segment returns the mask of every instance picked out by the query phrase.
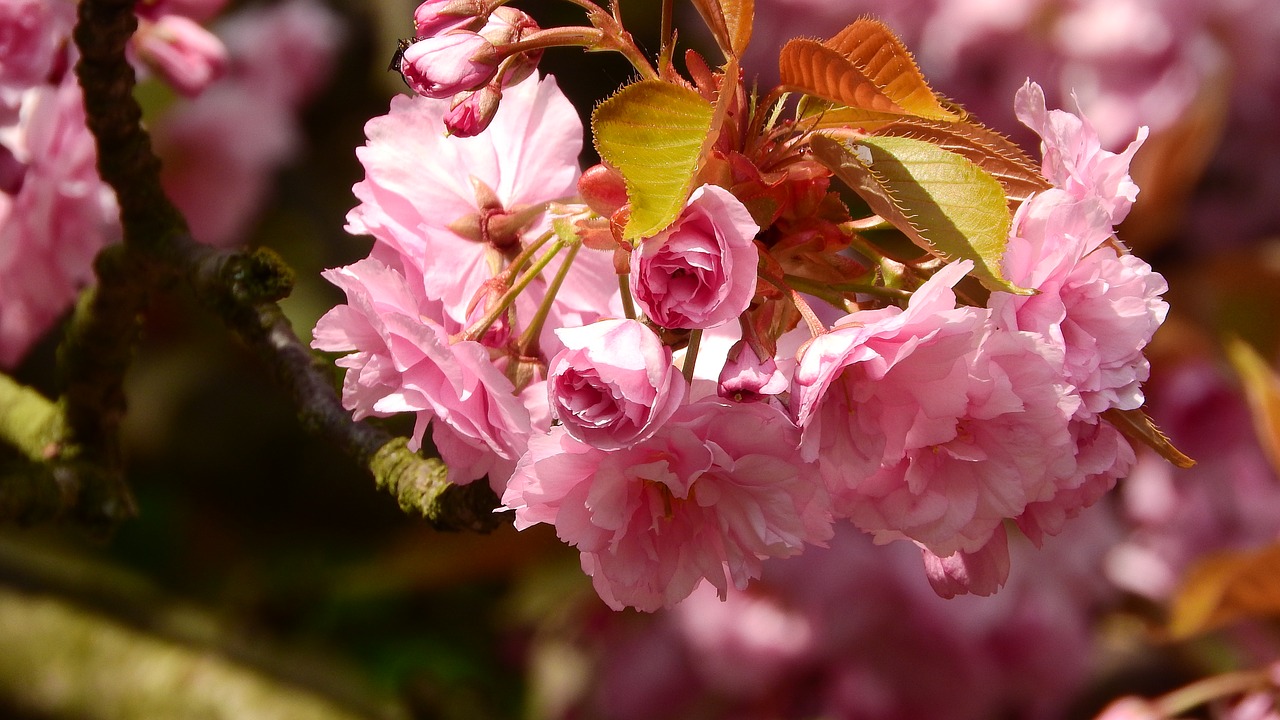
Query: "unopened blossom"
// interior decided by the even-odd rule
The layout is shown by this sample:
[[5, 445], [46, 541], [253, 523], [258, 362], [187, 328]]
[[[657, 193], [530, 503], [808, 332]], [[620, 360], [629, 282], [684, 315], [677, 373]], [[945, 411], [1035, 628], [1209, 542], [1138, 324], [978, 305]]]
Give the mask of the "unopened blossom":
[[415, 42], [403, 51], [400, 69], [406, 82], [413, 91], [427, 98], [446, 99], [460, 92], [476, 89], [489, 81], [497, 71], [499, 58], [493, 44], [477, 33], [468, 31], [456, 31], [444, 35], [429, 37]]
[[229, 61], [227, 50], [218, 38], [195, 21], [179, 15], [166, 15], [154, 21], [142, 20], [132, 40], [137, 57], [181, 93], [188, 96], [196, 96], [226, 72]]
[[765, 397], [778, 395], [788, 389], [790, 380], [779, 368], [774, 357], [760, 358], [756, 351], [750, 343], [740, 342], [731, 349], [717, 381], [717, 394], [721, 397], [740, 402], [758, 400]]
[[596, 448], [610, 450], [628, 447], [653, 435], [682, 404], [687, 393], [685, 379], [672, 363], [671, 352], [652, 331], [636, 320], [601, 320], [586, 326], [556, 330], [564, 348], [547, 364], [548, 394], [552, 414], [571, 436]]
[[663, 327], [688, 329], [712, 327], [736, 318], [745, 311], [755, 292], [758, 256], [753, 240], [759, 229], [746, 208], [728, 191], [715, 185], [703, 185], [694, 191], [680, 216], [667, 228], [655, 236], [642, 241], [632, 252], [630, 269], [632, 290], [638, 303], [647, 316]]
[[473, 137], [486, 129], [496, 115], [503, 94], [491, 83], [477, 90], [461, 93], [452, 99], [450, 108], [444, 117], [444, 125], [449, 135], [462, 138]]
[[449, 481], [463, 485], [487, 474], [497, 489], [523, 451], [531, 429], [529, 416], [511, 382], [491, 360], [487, 347], [473, 341], [451, 342], [444, 328], [428, 318], [439, 313], [415, 285], [408, 284], [401, 274], [372, 258], [345, 267], [327, 271], [323, 275], [346, 293], [348, 304], [336, 306], [320, 319], [314, 331], [312, 346], [320, 350], [349, 353], [335, 362], [348, 370], [343, 385], [343, 403], [357, 418], [407, 413], [417, 417], [409, 448], [417, 450], [429, 424], [432, 428], [434, 445], [449, 468]]
[[3, 128], [0, 138], [11, 176], [0, 194], [0, 366], [11, 368], [71, 305], [77, 292], [93, 279], [92, 260], [104, 246], [119, 239], [118, 212], [113, 192], [97, 175], [95, 141], [86, 126], [81, 92], [73, 74], [66, 74], [59, 85], [39, 85], [22, 93], [16, 124]]
[[414, 11], [415, 37], [419, 39], [445, 34], [453, 30], [472, 29], [481, 22], [478, 14], [482, 9], [480, 0], [425, 0]]
[[804, 431], [804, 457], [817, 461], [834, 499], [836, 510], [883, 541], [909, 537], [939, 557], [978, 550], [989, 543], [1004, 519], [1017, 517], [1030, 502], [1051, 496], [1055, 478], [1075, 469], [1067, 424], [1078, 402], [1068, 394], [1042, 344], [1033, 335], [999, 331], [989, 327], [987, 310], [956, 305], [952, 287], [971, 266], [967, 261], [946, 266], [914, 293], [905, 311], [895, 307], [852, 313], [805, 347], [793, 378], [792, 401], [798, 424]]
[[[442, 303], [443, 312], [453, 323], [468, 324], [475, 301], [515, 252], [550, 229], [550, 219], [538, 210], [553, 200], [575, 195], [583, 128], [577, 114], [551, 78], [530, 78], [508, 89], [491, 125], [474, 138], [453, 138], [443, 133], [443, 119], [450, 109], [447, 101], [405, 96], [393, 97], [389, 114], [371, 119], [365, 126], [368, 142], [356, 152], [367, 174], [352, 190], [361, 203], [347, 215], [349, 233], [373, 235], [376, 248], [420, 273], [426, 295]], [[586, 324], [606, 314], [621, 316], [616, 277], [609, 254], [582, 249], [557, 294], [541, 342], [543, 351], [553, 355], [560, 343], [551, 328]], [[550, 279], [562, 265], [559, 255], [516, 301], [517, 322], [523, 323], [534, 314]], [[528, 216], [522, 225], [508, 226], [517, 219]]]
[[797, 456], [797, 432], [785, 414], [765, 404], [730, 404], [707, 399], [682, 407], [657, 434], [628, 448], [605, 452], [574, 439], [563, 427], [553, 427], [548, 435], [533, 437], [503, 496], [503, 505], [514, 510], [518, 530], [540, 522], [554, 524], [559, 538], [579, 549], [581, 564], [601, 598], [615, 610], [628, 606], [649, 612], [686, 598], [704, 578], [724, 596], [730, 585], [740, 589], [760, 573], [762, 558], [797, 555], [806, 543], [820, 543], [832, 534], [825, 492], [811, 480], [812, 469]]

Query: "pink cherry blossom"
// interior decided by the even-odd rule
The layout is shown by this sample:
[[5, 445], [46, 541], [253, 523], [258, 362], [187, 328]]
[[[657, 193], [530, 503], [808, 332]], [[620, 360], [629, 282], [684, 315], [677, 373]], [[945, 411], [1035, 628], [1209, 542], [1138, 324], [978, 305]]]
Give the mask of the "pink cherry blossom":
[[990, 540], [975, 552], [959, 551], [945, 558], [935, 555], [926, 548], [922, 548], [926, 574], [933, 589], [940, 597], [949, 599], [961, 594], [970, 594], [983, 596], [992, 595], [1003, 586], [1010, 572], [1010, 561], [1007, 535], [1002, 525], [993, 534]]
[[786, 374], [780, 370], [774, 357], [760, 358], [750, 343], [738, 342], [730, 351], [717, 380], [717, 394], [721, 397], [739, 402], [748, 402], [780, 394], [788, 389], [790, 381]]
[[1132, 158], [1148, 135], [1148, 127], [1139, 128], [1137, 137], [1123, 152], [1116, 154], [1103, 149], [1097, 133], [1086, 117], [1059, 110], [1046, 111], [1044, 93], [1040, 86], [1028, 80], [1015, 96], [1015, 108], [1018, 119], [1041, 136], [1042, 173], [1056, 187], [1063, 189], [1075, 200], [1096, 197], [1113, 226], [1124, 219], [1137, 196], [1138, 190], [1128, 173]]
[[740, 589], [760, 573], [762, 558], [796, 555], [806, 543], [821, 543], [832, 534], [825, 494], [810, 478], [812, 469], [797, 456], [797, 431], [785, 415], [765, 404], [730, 404], [707, 399], [681, 408], [654, 436], [627, 449], [606, 452], [577, 441], [562, 427], [554, 427], [547, 436], [534, 436], [508, 484], [502, 503], [515, 511], [518, 530], [541, 522], [554, 524], [561, 539], [580, 550], [583, 570], [592, 577], [597, 593], [613, 609], [629, 606], [648, 611], [679, 602], [705, 578], [723, 597], [730, 584]]
[[757, 255], [753, 240], [759, 229], [744, 206], [728, 191], [714, 185], [704, 185], [694, 191], [680, 217], [659, 234], [640, 243], [631, 256], [631, 284], [636, 299], [646, 315], [663, 327], [692, 329], [713, 327], [738, 317], [748, 306], [755, 292]]
[[686, 383], [679, 370], [672, 365], [671, 352], [653, 332], [635, 320], [602, 320], [583, 327], [561, 329], [556, 332], [566, 348], [551, 359], [547, 369], [550, 410], [571, 436], [598, 449], [612, 450], [630, 446], [653, 435], [680, 406], [686, 395]]
[[40, 85], [23, 92], [17, 122], [0, 133], [1, 148], [9, 157], [14, 181], [0, 192], [0, 366], [11, 368], [72, 303], [76, 293], [93, 279], [92, 260], [104, 246], [119, 239], [118, 212], [113, 191], [97, 177], [95, 143], [86, 126], [81, 92], [74, 75], [67, 74], [59, 85]]
[[75, 7], [73, 3], [44, 0], [9, 0], [0, 4], [0, 105], [14, 110], [20, 99], [19, 94], [28, 88], [51, 81], [56, 83], [58, 78], [71, 68], [64, 45], [75, 21]]
[[522, 452], [531, 430], [529, 415], [510, 381], [492, 361], [487, 348], [474, 341], [451, 342], [441, 326], [429, 319], [433, 313], [428, 300], [398, 272], [371, 258], [324, 273], [325, 277], [345, 291], [349, 303], [332, 308], [315, 326], [312, 346], [322, 350], [349, 353], [335, 364], [348, 369], [343, 386], [343, 402], [358, 418], [411, 412], [417, 419], [409, 447], [418, 449], [428, 424], [432, 427], [434, 444], [449, 468], [449, 480], [463, 485], [487, 474], [497, 490]]
[[816, 462], [833, 496], [836, 510], [883, 541], [909, 537], [941, 558], [960, 552], [975, 553], [990, 541], [1004, 519], [1018, 516], [1029, 502], [1051, 497], [1055, 479], [1074, 470], [1067, 424], [1077, 405], [1047, 356], [1053, 350], [1030, 334], [998, 331], [988, 326], [986, 310], [956, 306], [952, 287], [971, 266], [967, 261], [945, 267], [914, 293], [905, 311], [894, 307], [851, 314], [803, 350], [793, 379], [792, 404], [804, 436], [803, 456]]
[[1081, 411], [1086, 419], [1113, 407], [1135, 410], [1144, 402], [1140, 386], [1150, 372], [1143, 350], [1167, 314], [1168, 305], [1159, 296], [1168, 288], [1163, 278], [1135, 255], [1119, 253], [1115, 244], [1108, 241], [1112, 224], [1102, 206], [1088, 198], [1074, 202], [1064, 191], [1054, 189], [1038, 194], [1019, 208], [1004, 257], [1005, 276], [1014, 283], [1039, 291], [1030, 297], [995, 292], [989, 303], [1000, 327], [1038, 333], [1063, 349], [1063, 374], [1083, 400]]
[[460, 92], [476, 89], [489, 81], [496, 73], [499, 59], [493, 44], [477, 33], [468, 31], [455, 31], [442, 35], [428, 37], [417, 41], [404, 50], [400, 69], [410, 88], [420, 95], [434, 99], [446, 99]]
[[195, 97], [226, 72], [229, 60], [227, 49], [218, 38], [195, 21], [179, 15], [166, 15], [154, 21], [142, 19], [132, 41], [136, 56], [182, 94]]
[[[442, 302], [444, 313], [456, 323], [466, 324], [475, 295], [483, 290], [513, 251], [551, 229], [545, 213], [536, 216], [502, 247], [458, 232], [462, 225], [477, 227], [575, 194], [583, 130], [578, 115], [550, 77], [540, 81], [532, 77], [508, 89], [491, 125], [474, 138], [450, 138], [443, 133], [443, 120], [450, 103], [416, 96], [392, 98], [390, 114], [369, 120], [365, 128], [369, 143], [356, 150], [367, 176], [352, 188], [361, 203], [348, 214], [348, 232], [373, 235], [377, 246], [401, 258], [398, 262], [418, 268], [427, 296]], [[541, 342], [544, 351], [553, 354], [559, 346], [552, 327], [585, 325], [606, 314], [621, 315], [616, 276], [609, 253], [580, 250], [557, 296]], [[546, 281], [540, 278], [516, 300], [517, 321], [532, 317], [545, 291]], [[562, 264], [557, 257], [541, 276], [550, 278]]]

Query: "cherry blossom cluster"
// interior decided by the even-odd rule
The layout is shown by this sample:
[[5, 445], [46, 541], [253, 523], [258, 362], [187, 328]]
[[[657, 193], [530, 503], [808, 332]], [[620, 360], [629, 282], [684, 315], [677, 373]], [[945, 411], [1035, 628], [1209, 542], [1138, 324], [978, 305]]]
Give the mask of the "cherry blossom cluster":
[[[1142, 351], [1165, 316], [1164, 280], [1113, 235], [1139, 192], [1127, 171], [1146, 129], [1120, 154], [1105, 151], [1087, 119], [1047, 108], [1039, 87], [1029, 82], [1016, 94], [1016, 113], [1042, 139], [1044, 189], [1018, 203], [1000, 268], [1009, 282], [1034, 293], [978, 292], [971, 260], [895, 263], [858, 238], [860, 226], [832, 186], [833, 172], [809, 157], [803, 117], [764, 126], [749, 120], [742, 80], [724, 76], [719, 91], [738, 97], [676, 220], [636, 242], [622, 235], [630, 191], [616, 168], [604, 165], [579, 173], [582, 125], [552, 78], [531, 75], [506, 87], [487, 127], [470, 137], [447, 137], [444, 130], [462, 92], [483, 81], [469, 70], [489, 55], [411, 54], [421, 40], [405, 49], [406, 78], [417, 93], [393, 98], [389, 114], [369, 121], [358, 156], [366, 170], [346, 230], [375, 239], [369, 258], [325, 274], [348, 298], [316, 324], [313, 346], [342, 355], [344, 401], [357, 418], [412, 414], [415, 450], [430, 438], [456, 484], [486, 478], [520, 529], [545, 522], [580, 553], [582, 567], [607, 605], [650, 610], [673, 605], [707, 582], [722, 597], [760, 575], [764, 559], [790, 556], [831, 539], [836, 522], [848, 521], [880, 542], [909, 541], [920, 547], [929, 579], [939, 595], [995, 593], [1009, 575], [1008, 529], [1015, 526], [1037, 544], [1111, 487], [1135, 463], [1132, 447], [1103, 414], [1140, 408], [1148, 366]], [[441, 48], [480, 42], [447, 24], [433, 30]], [[458, 82], [435, 85], [414, 79], [461, 70]]]

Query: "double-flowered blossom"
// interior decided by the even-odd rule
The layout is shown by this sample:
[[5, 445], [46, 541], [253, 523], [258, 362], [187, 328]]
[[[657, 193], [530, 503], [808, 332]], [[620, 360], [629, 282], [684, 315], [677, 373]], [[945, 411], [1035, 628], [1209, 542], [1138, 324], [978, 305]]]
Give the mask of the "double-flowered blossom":
[[[591, 14], [592, 27], [542, 31], [520, 11], [469, 0], [429, 1], [418, 9], [418, 38], [404, 51], [410, 85], [419, 69], [455, 78], [393, 100], [389, 114], [369, 121], [348, 231], [375, 237], [370, 259], [326, 274], [349, 298], [316, 326], [315, 347], [345, 353], [344, 403], [358, 416], [414, 413], [416, 448], [430, 424], [436, 446], [460, 483], [486, 474], [520, 529], [547, 522], [575, 549], [599, 596], [611, 607], [651, 610], [676, 604], [705, 582], [722, 597], [760, 575], [763, 559], [792, 556], [831, 537], [834, 522], [847, 520], [878, 543], [913, 543], [936, 595], [993, 594], [1007, 581], [1018, 528], [1037, 546], [1110, 488], [1134, 465], [1133, 449], [1107, 418], [1138, 412], [1148, 368], [1142, 352], [1164, 317], [1163, 280], [1112, 236], [1138, 194], [1127, 168], [1143, 135], [1121, 153], [1105, 152], [1087, 119], [1045, 108], [1043, 94], [1030, 82], [1017, 96], [1018, 114], [1043, 140], [1043, 176], [1001, 139], [976, 124], [956, 126], [954, 142], [980, 137], [969, 154], [1006, 172], [1007, 190], [980, 208], [1000, 219], [994, 253], [964, 243], [957, 258], [934, 247], [886, 251], [869, 235], [893, 216], [858, 218], [830, 184], [839, 180], [875, 203], [926, 224], [938, 211], [893, 206], [913, 192], [899, 172], [856, 145], [882, 143], [906, 165], [971, 163], [962, 156], [942, 161], [905, 121], [883, 140], [839, 119], [783, 121], [750, 104], [741, 79], [713, 71], [690, 56], [691, 83], [675, 83], [625, 51], [646, 79], [624, 89], [596, 112], [594, 131], [603, 163], [582, 177], [577, 165], [582, 126], [552, 79], [526, 78], [545, 42], [618, 50], [631, 42], [606, 14]], [[665, 224], [634, 238], [634, 218], [657, 214]], [[653, 181], [649, 143], [665, 157]], [[699, 113], [706, 113], [713, 137], [698, 138]], [[688, 159], [686, 183], [665, 176]], [[460, 52], [428, 61], [429, 51], [447, 46]], [[982, 278], [973, 257], [1000, 276]], [[863, 27], [865, 37], [883, 37], [887, 30]]]
[[760, 574], [762, 558], [797, 555], [807, 543], [823, 543], [832, 533], [825, 491], [811, 480], [812, 467], [798, 456], [798, 431], [784, 414], [767, 404], [734, 404], [707, 398], [680, 408], [658, 433], [627, 448], [607, 452], [577, 440], [561, 426], [532, 439], [503, 496], [504, 505], [515, 510], [517, 529], [541, 522], [554, 524], [561, 539], [580, 550], [583, 570], [592, 577], [597, 592], [611, 607], [653, 610], [685, 598], [704, 578], [724, 595], [730, 585], [740, 589]]
[[515, 394], [511, 381], [491, 361], [487, 347], [473, 341], [452, 342], [443, 326], [431, 320], [433, 303], [396, 271], [371, 258], [325, 273], [325, 277], [345, 291], [348, 300], [321, 318], [314, 331], [313, 345], [322, 350], [350, 353], [336, 362], [348, 370], [343, 390], [343, 400], [356, 416], [410, 413], [417, 419], [410, 447], [418, 448], [429, 423], [432, 427], [435, 446], [449, 466], [450, 480], [461, 485], [487, 475], [500, 482], [522, 452], [531, 427], [528, 412]]
[[757, 255], [753, 240], [759, 229], [744, 206], [728, 191], [713, 185], [705, 185], [694, 191], [680, 217], [665, 230], [641, 243], [631, 254], [632, 286], [639, 304], [648, 316], [663, 327], [684, 329], [709, 328], [736, 318], [745, 311], [755, 292]]

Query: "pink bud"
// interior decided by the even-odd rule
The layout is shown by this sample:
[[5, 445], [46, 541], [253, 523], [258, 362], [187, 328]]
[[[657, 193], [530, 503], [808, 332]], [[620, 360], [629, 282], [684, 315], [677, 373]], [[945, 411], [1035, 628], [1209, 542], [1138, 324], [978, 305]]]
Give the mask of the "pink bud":
[[445, 99], [462, 92], [475, 89], [489, 81], [497, 72], [498, 58], [494, 45], [477, 33], [466, 31], [458, 31], [414, 42], [403, 52], [401, 71], [407, 84], [418, 94], [435, 99]]
[[480, 17], [485, 14], [484, 8], [475, 0], [426, 0], [417, 7], [414, 14], [415, 28], [415, 38], [422, 39], [438, 36], [457, 30], [471, 30], [480, 23]]
[[166, 15], [153, 22], [141, 20], [133, 41], [139, 58], [183, 94], [189, 96], [197, 95], [224, 73], [228, 65], [227, 51], [221, 40], [191, 19], [176, 15]]
[[617, 171], [603, 164], [598, 164], [583, 172], [578, 181], [578, 191], [588, 206], [599, 215], [609, 217], [628, 201], [625, 181]]
[[462, 93], [455, 97], [451, 108], [444, 117], [444, 123], [449, 134], [458, 137], [472, 137], [484, 131], [492, 121], [497, 112], [502, 94], [491, 84], [472, 92]]

